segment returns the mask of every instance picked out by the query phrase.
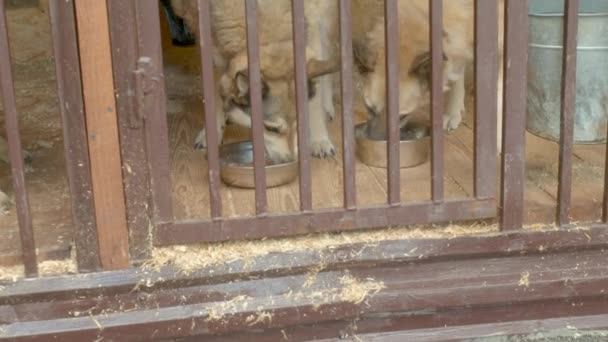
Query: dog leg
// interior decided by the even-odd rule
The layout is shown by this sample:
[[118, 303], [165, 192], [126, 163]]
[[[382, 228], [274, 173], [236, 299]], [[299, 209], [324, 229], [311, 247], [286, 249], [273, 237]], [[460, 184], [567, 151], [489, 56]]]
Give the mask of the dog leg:
[[447, 94], [447, 104], [446, 111], [444, 115], [444, 120], [443, 125], [445, 129], [450, 131], [458, 128], [462, 120], [462, 115], [464, 111], [465, 103], [464, 105], [466, 92], [465, 89], [465, 81], [464, 74], [457, 80], [452, 82], [450, 89]]
[[309, 114], [310, 120], [310, 147], [312, 156], [319, 158], [328, 158], [333, 157], [336, 153], [335, 148], [329, 137], [329, 133], [327, 127], [327, 118], [326, 114], [323, 110], [321, 95], [317, 94], [309, 101], [310, 107], [309, 105], [310, 110]]
[[[223, 140], [224, 131], [226, 123], [226, 116], [222, 107], [222, 100], [219, 95], [219, 92], [216, 91], [216, 112], [217, 120], [218, 144], [221, 145]], [[195, 140], [194, 148], [198, 150], [202, 150], [206, 149], [207, 145], [206, 134], [206, 126], [198, 134]]]
[[[336, 117], [333, 105], [331, 80], [330, 75], [325, 75], [318, 79], [318, 88], [314, 95], [309, 101], [310, 133], [310, 147], [312, 156], [319, 158], [329, 158], [335, 155], [335, 148], [329, 137], [327, 122], [328, 118]], [[308, 48], [310, 55], [321, 60], [327, 59], [327, 48], [325, 43], [327, 40], [327, 30], [322, 21], [317, 25], [313, 25], [310, 33], [310, 37], [309, 41], [311, 45]]]

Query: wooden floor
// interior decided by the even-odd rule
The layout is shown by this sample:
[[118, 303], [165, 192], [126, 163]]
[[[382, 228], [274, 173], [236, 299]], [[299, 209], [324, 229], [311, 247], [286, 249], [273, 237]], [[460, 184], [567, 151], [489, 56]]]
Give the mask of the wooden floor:
[[[34, 160], [26, 176], [33, 212], [36, 242], [41, 259], [68, 257], [72, 243], [73, 227], [66, 179], [60, 118], [56, 103], [53, 62], [50, 56], [50, 39], [46, 17], [34, 9], [10, 10], [9, 18], [15, 69], [16, 86], [24, 146], [33, 154]], [[203, 121], [200, 81], [196, 72], [196, 54], [194, 49], [172, 48], [166, 52], [166, 68], [174, 213], [177, 220], [209, 217], [206, 162], [203, 154], [192, 149], [194, 138]], [[527, 223], [552, 223], [556, 207], [558, 148], [556, 144], [528, 134], [526, 139], [527, 161], [525, 203]], [[601, 145], [586, 146], [580, 145], [574, 148], [573, 221], [595, 221], [599, 219], [603, 188], [605, 147]], [[445, 189], [447, 198], [461, 198], [471, 196], [473, 189], [473, 139], [470, 111], [463, 125], [456, 131], [448, 134], [445, 143]], [[342, 177], [340, 119], [339, 115], [330, 125], [332, 139], [339, 152], [335, 159], [327, 160], [311, 160], [313, 203], [315, 208], [332, 208], [342, 206]], [[362, 206], [384, 203], [387, 197], [387, 171], [356, 163], [357, 203]], [[15, 212], [12, 210], [0, 216], [0, 266], [20, 263], [19, 238]], [[430, 198], [430, 164], [401, 171], [402, 197], [405, 201], [421, 200]], [[253, 215], [254, 210], [253, 191], [222, 186], [221, 195], [225, 216], [232, 217]], [[269, 209], [273, 212], [295, 212], [298, 208], [298, 181], [288, 185], [268, 190]], [[8, 168], [0, 165], [0, 187], [12, 196]], [[247, 134], [241, 130], [229, 129], [230, 139], [240, 139]], [[470, 98], [468, 109], [472, 108]]]

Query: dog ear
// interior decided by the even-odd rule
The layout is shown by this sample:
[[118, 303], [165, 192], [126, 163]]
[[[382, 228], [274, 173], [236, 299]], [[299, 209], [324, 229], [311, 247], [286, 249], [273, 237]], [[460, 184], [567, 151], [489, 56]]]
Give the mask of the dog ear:
[[[431, 53], [427, 51], [417, 56], [414, 60], [410, 68], [409, 72], [413, 75], [422, 80], [429, 80], [431, 75], [432, 62]], [[447, 61], [447, 56], [443, 53], [443, 62]]]
[[355, 42], [353, 45], [353, 49], [354, 59], [355, 63], [359, 70], [362, 74], [372, 72], [375, 70], [376, 58], [376, 53], [371, 51], [368, 46], [364, 43], [359, 43]]

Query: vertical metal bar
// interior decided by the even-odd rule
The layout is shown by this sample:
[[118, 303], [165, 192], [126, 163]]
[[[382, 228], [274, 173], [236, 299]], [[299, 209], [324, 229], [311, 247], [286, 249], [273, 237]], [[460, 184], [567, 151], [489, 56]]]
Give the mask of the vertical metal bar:
[[430, 45], [432, 66], [431, 81], [431, 108], [432, 134], [431, 183], [432, 201], [442, 201], [444, 197], [444, 189], [443, 172], [444, 168], [443, 151], [443, 115], [444, 111], [443, 76], [443, 53], [442, 49], [443, 37], [443, 28], [442, 24], [443, 8], [443, 0], [430, 0]]
[[168, 131], [166, 113], [166, 96], [165, 91], [159, 8], [158, 1], [136, 0], [135, 5], [139, 51], [138, 70], [145, 76], [141, 86], [148, 88], [143, 90], [146, 94], [140, 109], [141, 113], [145, 116], [145, 125], [147, 145], [147, 153], [151, 183], [151, 195], [153, 199], [153, 210], [155, 222], [167, 222], [173, 220], [170, 171]]
[[[608, 145], [606, 146], [605, 163], [604, 188], [603, 204], [602, 217], [602, 221], [604, 224], [608, 224]], [[607, 131], [607, 135], [608, 137], [608, 133]]]
[[125, 198], [127, 214], [127, 222], [129, 230], [129, 246], [131, 261], [137, 264], [150, 258], [152, 248], [152, 226], [151, 222], [154, 205], [150, 205], [150, 197], [151, 191], [149, 166], [147, 154], [146, 135], [143, 119], [136, 116], [138, 108], [138, 98], [135, 91], [137, 64], [139, 54], [135, 8], [133, 0], [113, 0], [108, 2], [108, 11], [110, 22], [110, 33], [115, 93], [120, 139], [120, 144], [123, 172], [123, 185], [125, 189]]
[[292, 0], [293, 41], [294, 45], [294, 64], [295, 72], [296, 102], [298, 133], [299, 179], [300, 207], [302, 211], [312, 211], [311, 173], [310, 166], [309, 137], [309, 126], [308, 91], [306, 63], [306, 20], [304, 8], [304, 0]]
[[344, 195], [344, 206], [347, 210], [356, 208], [356, 197], [355, 160], [355, 140], [353, 102], [353, 61], [352, 38], [352, 0], [340, 0], [340, 26], [341, 90], [342, 123], [343, 169]]
[[[252, 128], [253, 144], [254, 166], [256, 213], [260, 215], [267, 213], [267, 197], [266, 188], [265, 165], [264, 130], [262, 106], [261, 75], [259, 53], [258, 19], [257, 10], [257, 0], [244, 0], [246, 7], [248, 64], [249, 78]], [[300, 154], [304, 153], [300, 150]]]
[[399, 149], [400, 141], [399, 118], [399, 66], [398, 64], [399, 42], [398, 4], [397, 0], [385, 0], [385, 22], [386, 62], [386, 107], [388, 140], [387, 149], [388, 171], [388, 204], [395, 205], [400, 203], [400, 160]]
[[474, 185], [475, 196], [480, 199], [496, 196], [497, 152], [497, 141], [495, 137], [497, 129], [497, 83], [498, 61], [498, 1], [476, 0], [475, 6], [475, 123], [474, 144], [475, 148]]
[[68, 181], [70, 191], [77, 264], [80, 272], [92, 272], [100, 269], [99, 249], [97, 237], [94, 202], [92, 192], [92, 187], [83, 99], [74, 10], [74, 4], [72, 0], [64, 1], [51, 1], [49, 10], [51, 26], [59, 102], [64, 140], [64, 155], [66, 161]]
[[528, 0], [506, 0], [505, 7], [505, 34], [504, 91], [503, 132], [503, 151], [501, 171], [502, 175], [501, 188], [502, 188], [501, 203], [502, 214], [500, 223], [502, 230], [512, 230], [521, 229], [523, 224], [524, 210], [523, 206], [524, 198], [525, 154], [525, 123], [526, 109], [528, 42]]
[[213, 44], [211, 30], [210, 0], [198, 0], [199, 34], [199, 46], [201, 62], [201, 75], [204, 100], [205, 121], [207, 145], [207, 154], [211, 218], [218, 219], [222, 217], [222, 207], [220, 191], [220, 180], [219, 143], [220, 139], [216, 127], [218, 126], [216, 108], [216, 90], [214, 77], [213, 54]]
[[0, 0], [0, 85], [2, 92], [5, 116], [5, 122], [11, 169], [13, 188], [15, 195], [15, 202], [20, 231], [22, 254], [26, 277], [32, 277], [36, 276], [38, 272], [34, 234], [28, 195], [25, 182], [22, 148], [20, 140], [18, 115], [17, 111], [11, 63], [10, 51], [4, 0]]
[[577, 42], [578, 22], [579, 4], [579, 0], [566, 0], [564, 7], [564, 33], [563, 37], [564, 41], [562, 67], [561, 110], [560, 133], [559, 173], [557, 215], [556, 220], [559, 227], [570, 224], [570, 212], [572, 177], [572, 151], [574, 136], [574, 123], [576, 92], [576, 64]]

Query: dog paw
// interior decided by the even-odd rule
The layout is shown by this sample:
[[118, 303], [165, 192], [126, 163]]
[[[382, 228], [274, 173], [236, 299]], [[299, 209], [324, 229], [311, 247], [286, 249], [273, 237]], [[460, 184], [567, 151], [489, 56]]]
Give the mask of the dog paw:
[[328, 138], [324, 138], [319, 140], [314, 140], [310, 142], [311, 156], [322, 159], [334, 157], [336, 153], [336, 150], [332, 142]]
[[195, 140], [194, 147], [197, 150], [202, 150], [206, 149], [206, 130], [203, 128], [198, 134]]
[[462, 120], [462, 116], [460, 115], [461, 114], [457, 115], [444, 114], [443, 119], [443, 126], [444, 130], [451, 131], [456, 130], [459, 126]]

